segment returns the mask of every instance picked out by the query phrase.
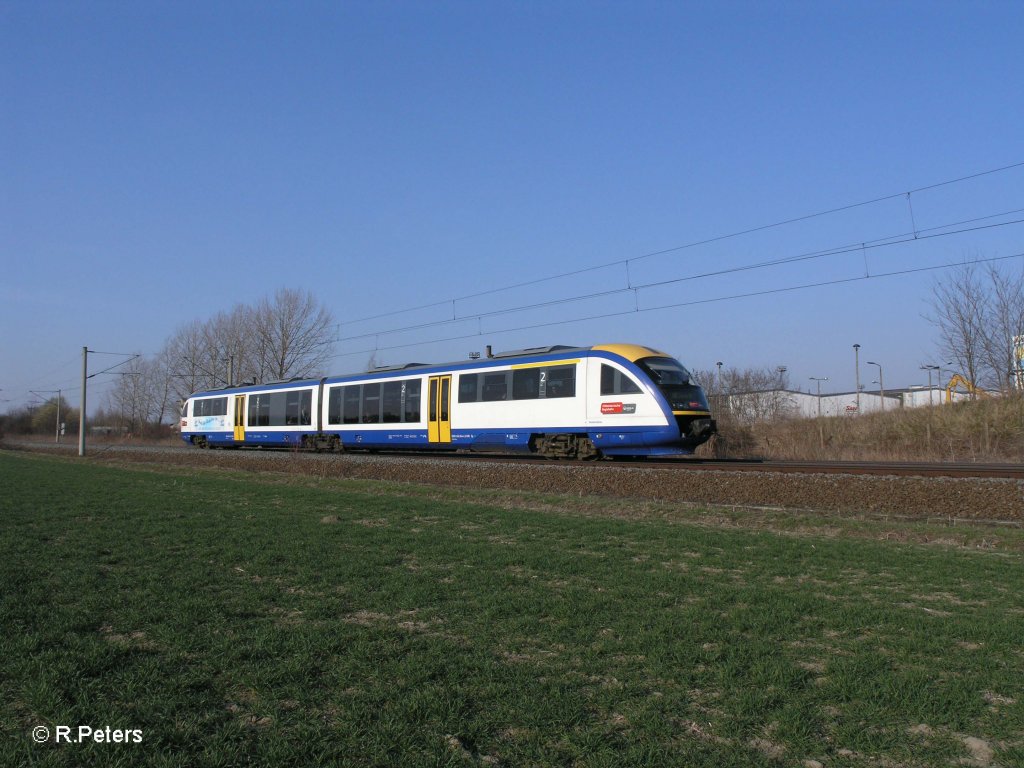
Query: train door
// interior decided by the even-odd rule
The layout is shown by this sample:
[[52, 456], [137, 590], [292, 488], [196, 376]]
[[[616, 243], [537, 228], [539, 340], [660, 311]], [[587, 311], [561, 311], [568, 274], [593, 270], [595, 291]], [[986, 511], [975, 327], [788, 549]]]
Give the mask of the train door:
[[430, 443], [435, 444], [451, 443], [451, 427], [450, 412], [452, 375], [429, 377], [429, 412], [428, 439]]
[[234, 441], [244, 441], [245, 437], [245, 394], [235, 395], [234, 422]]

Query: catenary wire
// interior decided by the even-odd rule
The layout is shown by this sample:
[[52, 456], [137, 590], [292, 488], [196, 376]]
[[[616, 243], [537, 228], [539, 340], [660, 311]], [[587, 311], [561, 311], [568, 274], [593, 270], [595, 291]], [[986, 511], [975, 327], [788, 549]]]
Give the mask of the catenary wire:
[[798, 216], [742, 230], [647, 253], [638, 256], [615, 260], [601, 264], [487, 290], [450, 298], [408, 308], [369, 316], [341, 321], [338, 325], [351, 325], [438, 306], [453, 305], [458, 302], [601, 270], [624, 265], [661, 255], [676, 252], [814, 219], [880, 203], [1018, 168], [1024, 166], [1023, 161], [959, 177], [945, 180], [906, 191], [890, 194], [825, 210]]

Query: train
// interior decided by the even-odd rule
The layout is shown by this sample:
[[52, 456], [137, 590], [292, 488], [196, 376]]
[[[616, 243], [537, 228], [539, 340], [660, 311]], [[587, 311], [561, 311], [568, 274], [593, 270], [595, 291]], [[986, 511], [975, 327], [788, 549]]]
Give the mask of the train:
[[588, 347], [551, 346], [496, 353], [448, 364], [411, 364], [375, 368], [356, 374], [229, 387], [193, 393], [181, 406], [180, 435], [187, 444], [201, 448], [246, 447], [381, 451], [468, 451], [533, 454], [553, 458], [583, 459], [688, 455], [717, 431], [705, 394], [686, 368], [670, 355], [642, 345], [608, 344]]

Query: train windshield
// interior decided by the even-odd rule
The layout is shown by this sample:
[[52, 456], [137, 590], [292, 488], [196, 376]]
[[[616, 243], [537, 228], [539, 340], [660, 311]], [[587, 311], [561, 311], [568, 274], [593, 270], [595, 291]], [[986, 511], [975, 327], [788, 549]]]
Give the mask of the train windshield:
[[705, 411], [709, 409], [703, 389], [691, 381], [691, 373], [677, 361], [667, 357], [651, 357], [638, 360], [637, 364], [647, 373], [665, 396], [674, 411]]
[[676, 360], [666, 357], [652, 357], [639, 360], [637, 364], [648, 373], [659, 387], [689, 385], [691, 377], [690, 373]]

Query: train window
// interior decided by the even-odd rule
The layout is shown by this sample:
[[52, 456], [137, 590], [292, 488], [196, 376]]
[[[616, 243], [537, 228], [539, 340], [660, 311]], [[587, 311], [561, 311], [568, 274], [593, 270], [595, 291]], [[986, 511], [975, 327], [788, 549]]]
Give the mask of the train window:
[[414, 379], [403, 382], [404, 394], [404, 422], [420, 422], [420, 408], [421, 380], [417, 379]]
[[287, 392], [266, 392], [249, 395], [248, 416], [248, 426], [285, 426], [287, 425], [310, 424], [311, 390], [301, 391]]
[[360, 415], [360, 397], [361, 389], [360, 385], [344, 386], [343, 405], [343, 424], [355, 424], [359, 423]]
[[634, 394], [642, 393], [642, 390], [630, 376], [611, 366], [606, 364], [602, 364], [601, 371], [601, 395]]
[[265, 396], [269, 399], [270, 406], [269, 411], [270, 426], [282, 426], [287, 424], [287, 399], [289, 393], [279, 392], [275, 392]]
[[381, 391], [381, 384], [363, 384], [362, 401], [361, 422], [365, 424], [370, 423], [380, 423]]
[[548, 368], [542, 371], [542, 397], [548, 398], [575, 397], [575, 386], [576, 366], [571, 365]]
[[285, 425], [292, 426], [298, 425], [299, 421], [299, 401], [301, 392], [286, 392]]
[[311, 425], [311, 410], [312, 390], [299, 390], [286, 393], [285, 425]]
[[270, 426], [270, 393], [259, 393], [248, 396], [248, 426]]
[[508, 376], [506, 371], [501, 373], [487, 374], [483, 375], [482, 395], [481, 400], [488, 402], [499, 401], [508, 399]]
[[462, 403], [475, 402], [478, 400], [478, 386], [479, 374], [460, 374], [459, 379], [458, 402]]
[[387, 423], [398, 423], [402, 421], [402, 399], [405, 382], [401, 381], [390, 381], [383, 384], [382, 407], [382, 422]]
[[221, 397], [219, 398], [206, 398], [193, 401], [193, 416], [218, 416], [227, 414], [227, 397]]
[[342, 397], [343, 387], [333, 387], [329, 389], [328, 400], [328, 424], [338, 424], [342, 423]]
[[530, 399], [536, 399], [541, 397], [540, 388], [540, 384], [542, 376], [542, 371], [538, 368], [527, 368], [513, 371], [513, 399], [517, 400]]

